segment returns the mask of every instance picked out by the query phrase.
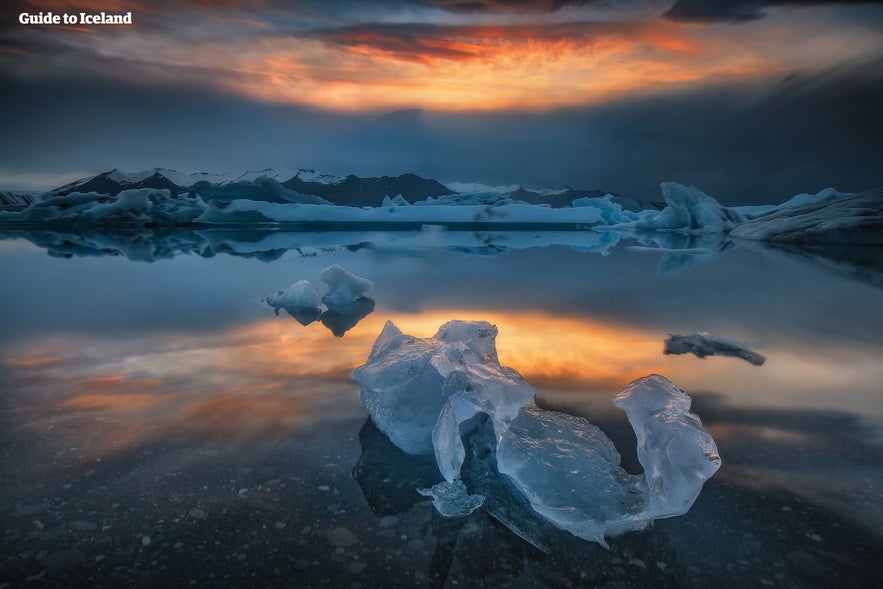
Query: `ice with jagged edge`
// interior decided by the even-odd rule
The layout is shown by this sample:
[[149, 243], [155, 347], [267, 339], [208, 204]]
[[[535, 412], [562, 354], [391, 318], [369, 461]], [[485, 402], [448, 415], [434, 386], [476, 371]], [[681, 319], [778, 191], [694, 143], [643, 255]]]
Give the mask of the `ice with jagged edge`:
[[[432, 497], [436, 509], [445, 516], [464, 515], [480, 507], [486, 497], [465, 485], [460, 473], [470, 447], [461, 434], [475, 418], [486, 416], [494, 435], [498, 479], [516, 490], [505, 495], [528, 504], [543, 520], [584, 539], [606, 545], [605, 537], [644, 528], [654, 519], [684, 514], [691, 506], [704, 483], [721, 465], [714, 441], [690, 409], [690, 397], [662, 376], [654, 375], [633, 381], [613, 401], [624, 409], [638, 439], [638, 457], [646, 472], [631, 476], [620, 467], [620, 456], [610, 440], [597, 428], [584, 419], [539, 408], [534, 402], [536, 392], [515, 369], [500, 365], [495, 347], [496, 327], [486, 322], [452, 321], [443, 325], [433, 337], [421, 338], [405, 335], [391, 322], [387, 322], [366, 363], [351, 373], [359, 385], [361, 398], [376, 426], [398, 447], [409, 454], [433, 454], [444, 481], [420, 492]], [[491, 513], [529, 542], [534, 534], [524, 524], [500, 515], [500, 510]]]
[[700, 358], [717, 355], [738, 357], [756, 365], [761, 365], [766, 361], [764, 356], [750, 349], [749, 345], [727, 338], [711, 334], [707, 332], [700, 332], [688, 335], [669, 334], [664, 343], [664, 355], [675, 355], [691, 353]]

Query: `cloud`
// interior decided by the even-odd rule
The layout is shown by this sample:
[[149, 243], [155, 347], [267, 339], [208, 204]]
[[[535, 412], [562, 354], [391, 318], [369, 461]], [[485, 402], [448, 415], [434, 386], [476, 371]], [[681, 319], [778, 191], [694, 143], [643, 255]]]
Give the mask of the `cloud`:
[[532, 112], [517, 109], [485, 112], [410, 111], [412, 116], [387, 118], [372, 113], [356, 115], [264, 103], [198, 86], [178, 89], [97, 79], [30, 81], [0, 77], [0, 124], [13, 140], [0, 144], [0, 162], [16, 176], [118, 168], [136, 170], [157, 166], [208, 171], [255, 169], [280, 165], [308, 167], [344, 174], [377, 175], [413, 172], [436, 179], [603, 189], [642, 199], [658, 199], [658, 182], [672, 180], [694, 185], [729, 204], [777, 202], [801, 192], [814, 192], [829, 186], [850, 192], [883, 185], [883, 170], [879, 165], [879, 137], [883, 135], [883, 63], [872, 62], [818, 72], [809, 71], [753, 84], [729, 84], [654, 94], [595, 106]]
[[[625, 8], [594, 2], [488, 2], [479, 14], [448, 10], [460, 4], [447, 2], [299, 2], [288, 5], [268, 0], [235, 5], [225, 2], [131, 4], [137, 25], [130, 27], [94, 27], [75, 30], [14, 25], [0, 31], [0, 69], [23, 78], [37, 79], [106, 76], [128, 83], [155, 84], [180, 87], [201, 85], [266, 101], [347, 110], [413, 108], [460, 110], [536, 109], [545, 110], [591, 104], [651, 93], [664, 88], [696, 87], [726, 80], [746, 82], [808, 66], [825, 67], [879, 53], [883, 39], [863, 22], [832, 23], [810, 14], [783, 24], [772, 35], [765, 25], [754, 25], [735, 31], [688, 25], [648, 12], [649, 2], [627, 3]], [[731, 3], [738, 11], [748, 4]], [[45, 1], [36, 6], [61, 5]], [[81, 7], [95, 4], [81, 0]]]
[[547, 25], [516, 24], [512, 25], [438, 25], [425, 23], [389, 24], [363, 24], [321, 31], [315, 34], [321, 39], [357, 52], [369, 54], [373, 52], [405, 60], [429, 63], [437, 58], [454, 61], [485, 59], [501, 62], [516, 47], [530, 44], [537, 53], [542, 46], [555, 45], [554, 51], [558, 53], [564, 50], [590, 50], [592, 45], [602, 39], [619, 38], [625, 43], [626, 38], [633, 38], [637, 44], [645, 42], [669, 49], [690, 50], [686, 43], [676, 44], [661, 33], [653, 33], [644, 25], [621, 23], [572, 22]]
[[481, 12], [514, 13], [549, 12], [553, 12], [566, 7], [581, 6], [601, 3], [597, 0], [495, 0], [473, 1], [445, 0], [429, 0], [429, 3], [444, 9], [456, 12], [466, 12], [470, 13]]
[[767, 9], [774, 7], [794, 8], [817, 5], [836, 5], [879, 4], [881, 0], [676, 0], [665, 14], [665, 18], [678, 21], [697, 23], [713, 23], [717, 22], [740, 23], [761, 19], [766, 15]]

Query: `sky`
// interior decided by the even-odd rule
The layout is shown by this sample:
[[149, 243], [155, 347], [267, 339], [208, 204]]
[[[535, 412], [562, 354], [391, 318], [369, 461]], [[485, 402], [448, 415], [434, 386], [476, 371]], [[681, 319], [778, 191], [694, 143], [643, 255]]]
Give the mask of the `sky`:
[[[182, 2], [136, 0], [4, 2], [0, 24], [0, 188], [46, 188], [113, 168], [132, 171], [160, 166], [186, 171], [236, 171], [280, 166], [312, 168], [337, 174], [388, 175], [413, 172], [441, 180], [601, 189], [641, 199], [659, 199], [658, 183], [671, 180], [695, 185], [728, 204], [774, 202], [830, 186], [853, 192], [883, 185], [880, 140], [883, 121], [883, 2], [791, 0], [655, 0], [607, 1], [529, 0], [462, 2], [443, 0], [367, 1], [193, 0]], [[132, 14], [133, 25], [37, 25], [20, 23], [20, 15], [93, 13]]]

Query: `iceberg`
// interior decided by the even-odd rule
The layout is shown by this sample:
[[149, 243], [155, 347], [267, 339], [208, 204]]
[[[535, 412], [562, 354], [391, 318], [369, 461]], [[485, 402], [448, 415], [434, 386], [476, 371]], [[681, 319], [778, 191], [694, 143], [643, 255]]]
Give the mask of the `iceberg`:
[[877, 246], [883, 244], [881, 237], [883, 230], [883, 188], [852, 195], [822, 192], [817, 199], [798, 199], [797, 205], [779, 209], [751, 220], [733, 229], [730, 236], [742, 240], [815, 245], [843, 244]]
[[666, 205], [661, 211], [646, 210], [635, 213], [627, 213], [629, 219], [613, 226], [620, 228], [631, 228], [639, 230], [672, 231], [693, 234], [726, 233], [745, 221], [745, 217], [737, 210], [722, 205], [712, 197], [692, 186], [687, 186], [674, 182], [662, 182], [660, 186]]
[[206, 210], [207, 206], [199, 197], [177, 197], [166, 189], [139, 188], [124, 190], [113, 196], [92, 192], [82, 193], [76, 192], [63, 196], [55, 196], [38, 201], [19, 211], [11, 212], [0, 212], [0, 224], [52, 226], [134, 226], [174, 226], [189, 225]]
[[700, 332], [691, 335], [669, 334], [665, 341], [664, 348], [664, 354], [668, 355], [672, 354], [677, 355], [691, 353], [698, 357], [703, 359], [707, 356], [717, 355], [738, 357], [756, 365], [761, 365], [766, 361], [764, 356], [750, 349], [747, 345], [734, 340], [710, 334], [706, 332]]
[[276, 316], [282, 308], [304, 326], [320, 320], [336, 337], [341, 337], [350, 329], [374, 310], [375, 301], [363, 295], [373, 289], [373, 282], [358, 276], [346, 268], [336, 264], [325, 268], [319, 275], [328, 287], [327, 292], [321, 297], [316, 289], [306, 280], [298, 280], [287, 289], [275, 291], [261, 300], [274, 309]]
[[714, 441], [690, 409], [690, 397], [665, 378], [654, 374], [634, 381], [615, 398], [614, 403], [624, 409], [638, 439], [638, 456], [645, 473], [632, 476], [621, 467], [619, 453], [604, 433], [585, 419], [539, 408], [535, 402], [536, 392], [515, 369], [500, 365], [495, 347], [496, 327], [486, 322], [452, 321], [442, 325], [434, 337], [421, 338], [405, 335], [391, 322], [387, 322], [364, 365], [351, 372], [373, 423], [400, 449], [412, 455], [433, 455], [443, 480], [420, 493], [432, 497], [435, 508], [446, 517], [465, 515], [482, 507], [521, 537], [541, 547], [544, 524], [606, 546], [606, 537], [644, 528], [655, 519], [687, 513], [705, 482], [719, 468], [720, 460]]
[[373, 282], [367, 279], [358, 276], [342, 266], [335, 264], [324, 269], [320, 274], [320, 279], [328, 285], [328, 290], [322, 298], [322, 302], [330, 309], [344, 310], [364, 296], [368, 292], [373, 289]]
[[305, 326], [319, 319], [323, 311], [321, 299], [318, 293], [307, 280], [300, 280], [291, 285], [288, 289], [269, 294], [264, 300], [273, 310], [278, 317], [280, 309], [284, 309], [301, 324]]

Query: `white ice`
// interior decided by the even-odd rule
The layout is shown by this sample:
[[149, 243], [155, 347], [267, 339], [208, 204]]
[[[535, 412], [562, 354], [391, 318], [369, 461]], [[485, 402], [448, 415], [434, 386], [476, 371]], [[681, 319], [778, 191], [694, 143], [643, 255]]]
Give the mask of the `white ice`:
[[372, 290], [374, 285], [372, 281], [358, 276], [343, 266], [335, 264], [324, 269], [320, 274], [320, 278], [329, 287], [321, 301], [330, 309], [334, 310], [347, 309], [367, 293]]
[[286, 289], [277, 291], [268, 295], [264, 300], [274, 311], [278, 317], [280, 309], [284, 309], [302, 325], [307, 325], [317, 320], [323, 311], [321, 297], [307, 280], [299, 280]]

